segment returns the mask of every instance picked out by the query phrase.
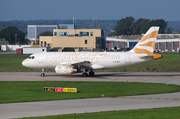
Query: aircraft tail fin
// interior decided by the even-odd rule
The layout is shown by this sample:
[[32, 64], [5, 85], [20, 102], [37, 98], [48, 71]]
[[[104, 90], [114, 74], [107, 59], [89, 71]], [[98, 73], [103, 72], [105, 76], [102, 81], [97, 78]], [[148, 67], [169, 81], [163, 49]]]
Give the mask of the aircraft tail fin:
[[159, 29], [159, 27], [155, 26], [157, 27], [151, 27], [145, 34], [141, 39], [132, 50], [133, 51], [138, 54], [148, 54], [148, 55], [153, 53], [155, 46], [158, 33]]

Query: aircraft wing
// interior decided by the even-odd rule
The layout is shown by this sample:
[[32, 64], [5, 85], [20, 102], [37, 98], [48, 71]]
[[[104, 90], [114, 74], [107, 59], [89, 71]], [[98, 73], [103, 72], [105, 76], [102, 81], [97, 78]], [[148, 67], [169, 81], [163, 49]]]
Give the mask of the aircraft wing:
[[83, 61], [81, 62], [71, 63], [72, 66], [76, 66], [85, 67], [90, 67], [91, 65], [90, 61]]

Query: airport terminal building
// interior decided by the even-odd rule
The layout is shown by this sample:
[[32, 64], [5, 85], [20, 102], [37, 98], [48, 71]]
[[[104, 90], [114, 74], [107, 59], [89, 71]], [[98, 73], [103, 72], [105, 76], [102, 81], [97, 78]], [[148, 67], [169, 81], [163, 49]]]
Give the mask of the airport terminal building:
[[80, 50], [87, 51], [98, 51], [105, 50], [106, 48], [106, 34], [105, 30], [97, 29], [54, 29], [53, 32], [53, 36], [40, 36], [39, 41], [39, 45], [42, 47], [49, 47], [52, 49], [58, 49], [58, 51], [62, 51], [63, 48], [68, 47], [72, 47], [76, 50], [74, 51], [82, 51]]
[[[180, 34], [158, 34], [158, 36], [155, 47], [156, 48], [160, 51], [163, 52], [180, 52]], [[123, 37], [123, 36], [118, 38], [116, 37], [107, 37], [106, 40], [106, 50], [114, 50], [115, 46], [116, 47], [118, 51], [119, 50], [121, 51], [127, 48], [132, 49], [138, 42], [143, 35], [134, 35], [133, 37], [133, 35], [128, 37], [127, 36]]]

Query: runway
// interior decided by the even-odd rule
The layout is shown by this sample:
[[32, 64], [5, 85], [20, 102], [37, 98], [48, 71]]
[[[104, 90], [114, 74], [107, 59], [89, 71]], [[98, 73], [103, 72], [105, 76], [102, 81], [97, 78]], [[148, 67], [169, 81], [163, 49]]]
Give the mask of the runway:
[[[104, 111], [121, 110], [144, 109], [150, 108], [169, 107], [180, 106], [180, 92], [175, 93], [159, 94], [149, 95], [129, 96], [112, 98], [110, 97], [101, 98], [83, 99], [62, 100], [52, 101], [46, 101], [30, 102], [14, 103], [0, 104], [0, 118], [16, 118], [25, 117], [44, 116], [51, 115], [66, 114], [83, 113], [88, 112], [86, 113]], [[80, 74], [71, 75], [65, 76], [60, 76], [55, 74], [51, 72], [46, 72], [46, 77], [41, 77], [39, 72], [0, 72], [0, 81], [110, 81], [114, 82], [118, 81], [133, 82], [145, 82], [160, 83], [173, 84], [180, 85], [180, 72], [155, 72], [157, 73], [151, 72], [96, 72], [96, 77], [87, 77], [85, 78], [80, 76]]]

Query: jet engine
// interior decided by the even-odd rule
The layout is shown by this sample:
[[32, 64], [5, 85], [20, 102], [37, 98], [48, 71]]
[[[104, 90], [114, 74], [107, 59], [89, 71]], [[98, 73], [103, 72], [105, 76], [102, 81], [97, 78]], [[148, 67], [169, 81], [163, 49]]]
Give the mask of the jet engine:
[[77, 69], [73, 69], [73, 67], [69, 66], [62, 66], [60, 65], [55, 67], [55, 72], [58, 74], [64, 75], [68, 74], [72, 74], [77, 72]]

